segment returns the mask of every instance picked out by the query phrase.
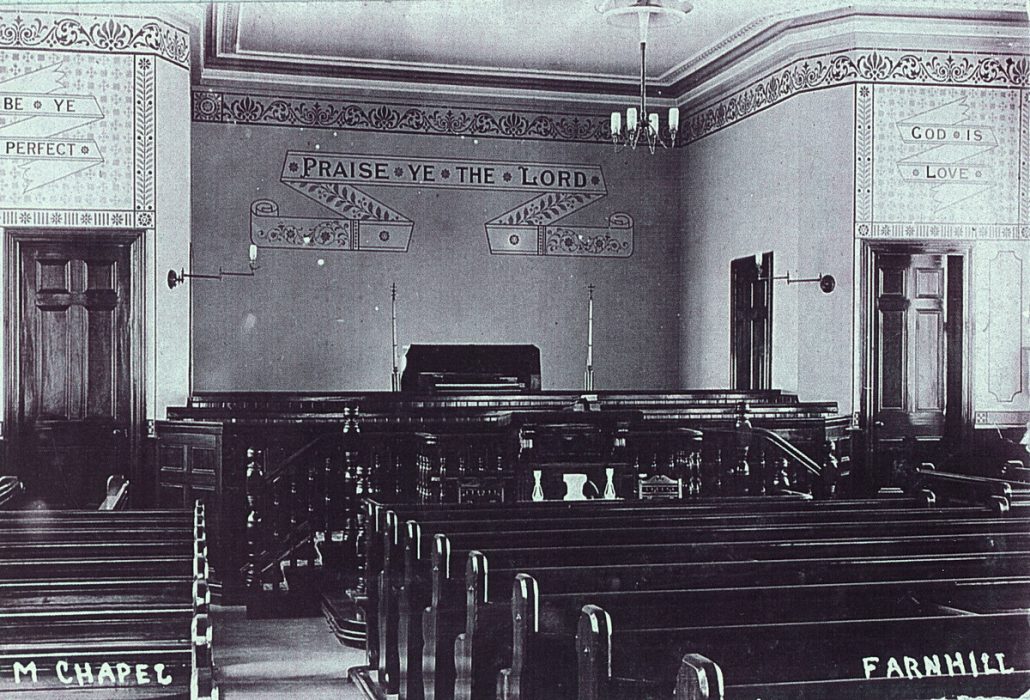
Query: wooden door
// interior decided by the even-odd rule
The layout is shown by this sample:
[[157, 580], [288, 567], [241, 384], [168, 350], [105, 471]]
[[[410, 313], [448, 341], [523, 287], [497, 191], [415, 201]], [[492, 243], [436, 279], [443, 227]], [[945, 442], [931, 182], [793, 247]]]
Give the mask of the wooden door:
[[731, 354], [732, 388], [743, 390], [771, 389], [772, 345], [772, 294], [773, 254], [768, 252], [762, 255], [760, 265], [754, 256], [733, 260], [731, 264]]
[[[948, 255], [922, 253], [900, 254], [879, 252], [875, 256], [874, 264], [873, 383], [873, 447], [881, 457], [881, 469], [887, 470], [901, 462], [911, 463], [933, 458], [949, 417], [949, 383], [952, 393], [961, 392], [961, 383], [956, 383], [954, 367], [949, 373], [949, 352], [958, 353], [961, 346], [961, 322], [948, 324], [948, 291], [956, 288], [956, 279], [949, 286], [948, 271], [960, 275], [960, 267], [948, 264]], [[949, 329], [953, 329], [958, 336], [949, 343]], [[950, 401], [953, 413], [957, 397]]]
[[16, 467], [32, 495], [58, 506], [89, 507], [102, 501], [106, 476], [117, 473], [129, 476], [134, 425], [130, 330], [132, 307], [130, 253], [132, 239], [98, 238], [84, 234], [77, 237], [47, 238], [33, 237], [17, 240], [18, 300], [16, 408], [17, 419]]

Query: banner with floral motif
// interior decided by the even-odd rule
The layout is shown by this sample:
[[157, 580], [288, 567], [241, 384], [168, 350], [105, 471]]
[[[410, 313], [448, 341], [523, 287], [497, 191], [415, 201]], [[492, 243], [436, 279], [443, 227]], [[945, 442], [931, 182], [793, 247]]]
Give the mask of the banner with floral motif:
[[414, 222], [364, 190], [370, 187], [415, 187], [421, 189], [490, 190], [529, 193], [532, 197], [484, 223], [491, 254], [608, 257], [629, 257], [633, 251], [633, 219], [628, 213], [612, 213], [604, 226], [562, 225], [563, 219], [606, 196], [607, 192], [600, 165], [521, 163], [496, 161], [287, 151], [279, 181], [334, 213], [329, 217], [283, 217], [273, 200], [256, 200], [251, 206], [251, 239], [257, 246], [286, 248], [311, 247], [340, 250], [407, 251]]

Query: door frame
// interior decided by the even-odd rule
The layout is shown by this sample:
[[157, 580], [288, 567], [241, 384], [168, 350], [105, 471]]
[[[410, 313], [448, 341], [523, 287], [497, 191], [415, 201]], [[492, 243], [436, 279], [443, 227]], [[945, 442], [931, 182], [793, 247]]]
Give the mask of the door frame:
[[[738, 364], [740, 359], [737, 352], [737, 288], [734, 267], [738, 262], [753, 259], [756, 265], [757, 277], [752, 282], [752, 291], [755, 282], [764, 282], [766, 319], [766, 325], [762, 360], [761, 364], [762, 386], [756, 387], [753, 381], [749, 381], [751, 390], [767, 390], [772, 388], [773, 351], [774, 347], [773, 340], [774, 256], [774, 251], [766, 251], [750, 256], [743, 256], [730, 260], [730, 294], [729, 311], [730, 387], [736, 389], [739, 384]], [[748, 357], [749, 379], [754, 379], [755, 351], [753, 329], [749, 327], [749, 343], [750, 352]]]
[[141, 461], [146, 420], [146, 387], [145, 260], [145, 231], [135, 229], [114, 230], [81, 228], [69, 229], [25, 228], [7, 227], [2, 229], [4, 254], [3, 308], [4, 312], [4, 415], [6, 439], [6, 464], [13, 465], [20, 449], [21, 415], [20, 333], [22, 304], [20, 266], [23, 243], [81, 243], [85, 240], [91, 242], [129, 244], [130, 304], [128, 330], [128, 357], [130, 377], [129, 454], [130, 499], [136, 503], [141, 494], [133, 495], [132, 490], [143, 483]]
[[971, 369], [972, 337], [970, 293], [972, 242], [954, 241], [894, 241], [866, 239], [862, 241], [860, 267], [860, 295], [857, 300], [863, 305], [860, 315], [860, 340], [859, 347], [862, 355], [858, 363], [859, 375], [856, 379], [861, 388], [858, 412], [860, 424], [867, 436], [867, 449], [872, 450], [875, 444], [874, 435], [874, 410], [877, 387], [874, 383], [877, 376], [874, 365], [876, 361], [874, 331], [876, 314], [875, 281], [875, 264], [877, 254], [924, 254], [962, 257], [962, 343], [961, 394], [959, 406], [963, 434], [970, 429], [972, 412], [972, 374]]

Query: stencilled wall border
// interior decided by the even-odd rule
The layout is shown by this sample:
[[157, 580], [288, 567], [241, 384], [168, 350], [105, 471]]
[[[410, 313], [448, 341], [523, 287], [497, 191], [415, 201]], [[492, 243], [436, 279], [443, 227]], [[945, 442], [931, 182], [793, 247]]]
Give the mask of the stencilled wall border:
[[[194, 122], [335, 129], [432, 135], [445, 135], [599, 143], [610, 144], [609, 113], [560, 113], [522, 110], [482, 109], [440, 105], [409, 104], [317, 98], [295, 95], [272, 95], [195, 87], [192, 96], [192, 118]], [[1024, 87], [1030, 84], [1030, 57], [1022, 54], [987, 54], [960, 52], [858, 48], [798, 58], [707, 106], [692, 109], [688, 102], [679, 145], [693, 142], [797, 94], [825, 88], [868, 82], [903, 84], [1002, 87]]]
[[136, 56], [134, 68], [134, 87], [133, 180], [134, 188], [133, 197], [134, 209], [138, 211], [153, 211], [155, 207], [154, 201], [156, 185], [156, 76], [152, 58], [148, 56]]
[[295, 96], [275, 96], [195, 88], [192, 94], [192, 118], [194, 122], [296, 127], [381, 132], [579, 142], [610, 143], [609, 114], [562, 114], [520, 110], [474, 109], [441, 105], [423, 105], [341, 100]]
[[139, 16], [114, 16], [87, 14], [69, 14], [61, 16], [52, 13], [18, 9], [0, 13], [0, 49], [15, 48], [54, 51], [147, 54], [169, 61], [183, 68], [189, 68], [189, 31], [155, 18]]
[[1025, 225], [1030, 224], [1030, 89], [1023, 89], [1020, 110], [1020, 131], [1022, 140], [1020, 153], [1019, 210], [1019, 222]]
[[965, 52], [857, 48], [849, 50], [815, 55], [800, 58], [699, 111], [688, 109], [686, 142], [692, 142], [797, 94], [844, 85], [866, 83], [1018, 88], [1030, 85], [1030, 56], [1022, 54], [988, 54]]

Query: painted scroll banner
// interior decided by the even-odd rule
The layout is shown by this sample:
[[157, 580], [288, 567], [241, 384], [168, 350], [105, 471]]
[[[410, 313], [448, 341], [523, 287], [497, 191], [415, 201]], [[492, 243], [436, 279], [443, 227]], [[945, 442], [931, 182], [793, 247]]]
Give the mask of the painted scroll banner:
[[364, 191], [369, 186], [502, 191], [530, 193], [534, 196], [510, 210], [484, 223], [491, 253], [522, 255], [628, 257], [633, 251], [633, 220], [627, 213], [613, 213], [605, 226], [575, 226], [559, 225], [564, 218], [608, 195], [599, 165], [548, 164], [287, 151], [280, 181], [334, 213], [335, 217], [280, 217], [277, 203], [270, 200], [256, 200], [251, 207], [251, 241], [259, 246], [291, 248], [316, 246], [321, 249], [407, 251], [414, 222]]
[[0, 158], [23, 162], [24, 193], [102, 163], [103, 158], [95, 140], [90, 138], [70, 138], [62, 136], [65, 132], [102, 120], [105, 116], [94, 96], [64, 93], [65, 73], [60, 63], [0, 82]]

